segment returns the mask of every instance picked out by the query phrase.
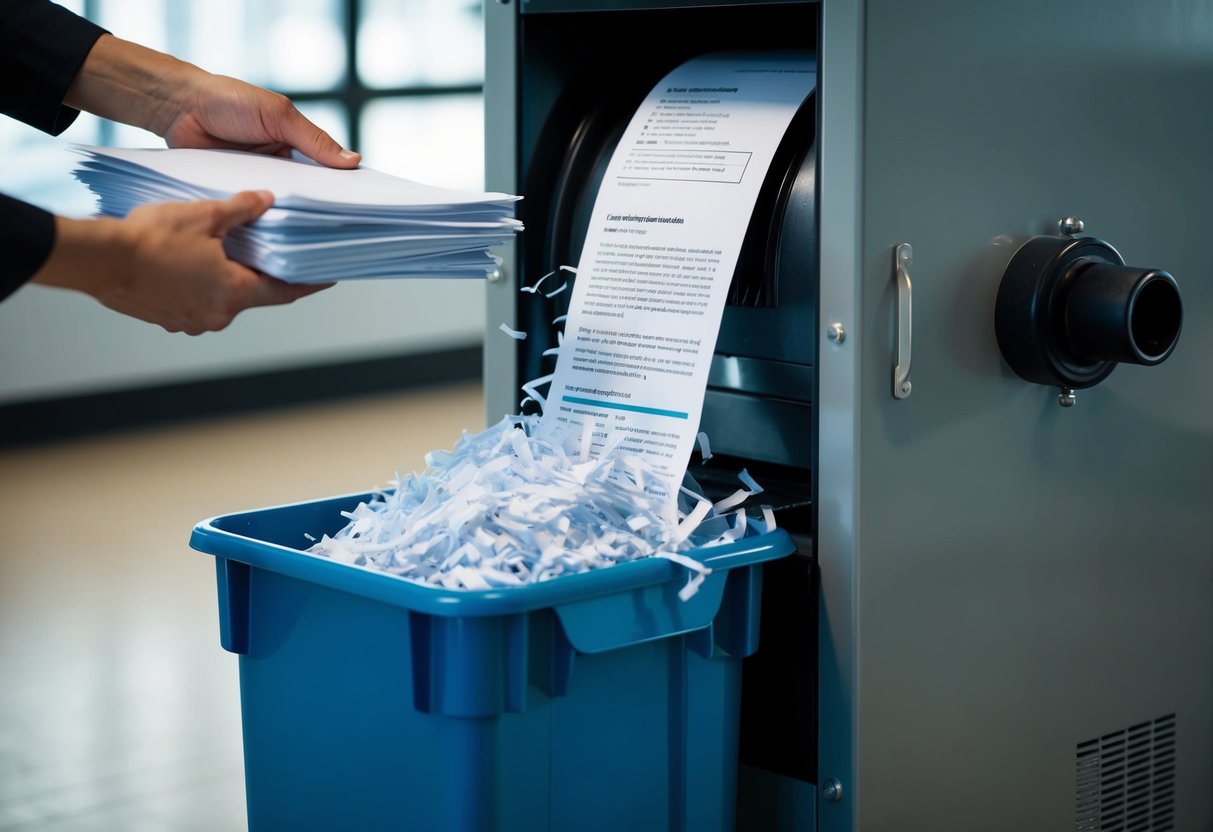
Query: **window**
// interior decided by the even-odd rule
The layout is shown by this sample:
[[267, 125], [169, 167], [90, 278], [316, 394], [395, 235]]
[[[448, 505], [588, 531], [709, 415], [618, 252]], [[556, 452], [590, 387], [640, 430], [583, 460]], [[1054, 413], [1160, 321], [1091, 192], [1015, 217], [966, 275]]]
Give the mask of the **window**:
[[[171, 54], [216, 73], [233, 76], [289, 95], [306, 115], [345, 145], [362, 152], [366, 166], [437, 185], [478, 190], [483, 189], [483, 24], [481, 0], [62, 0], [61, 4], [92, 19], [119, 36]], [[66, 148], [72, 143], [159, 147], [161, 140], [143, 131], [83, 114], [63, 136], [54, 139], [9, 119], [0, 118], [0, 150], [8, 161], [0, 170], [0, 190], [62, 213], [79, 216], [92, 212], [93, 197], [69, 176], [76, 159]]]

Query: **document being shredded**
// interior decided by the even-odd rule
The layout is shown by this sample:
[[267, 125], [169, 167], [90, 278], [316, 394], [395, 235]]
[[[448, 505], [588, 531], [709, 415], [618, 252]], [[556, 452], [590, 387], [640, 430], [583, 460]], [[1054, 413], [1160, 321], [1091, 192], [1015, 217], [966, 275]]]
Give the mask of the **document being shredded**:
[[541, 432], [575, 424], [591, 424], [599, 436], [625, 434], [624, 446], [662, 470], [653, 487], [673, 500], [697, 438], [707, 379], [728, 290], [761, 185], [788, 125], [816, 84], [815, 62], [809, 53], [772, 51], [757, 53], [712, 53], [685, 62], [657, 83], [634, 114], [613, 153], [594, 204], [573, 288], [561, 352], [548, 393]]
[[84, 158], [73, 174], [97, 195], [99, 214], [120, 217], [142, 204], [203, 199], [224, 199], [244, 190], [267, 190], [275, 195], [275, 205], [254, 223], [231, 230], [223, 240], [229, 256], [271, 276], [293, 283], [328, 282], [360, 278], [431, 277], [482, 278], [501, 261], [489, 249], [511, 242], [522, 226], [512, 215], [517, 196], [459, 191], [406, 180], [373, 169], [339, 170], [323, 167], [301, 157], [290, 159], [231, 150], [171, 149], [132, 149], [76, 146]]
[[[706, 499], [685, 472], [695, 442], [706, 460], [711, 446], [698, 428], [707, 378], [726, 295], [759, 189], [788, 123], [815, 85], [815, 62], [805, 53], [768, 52], [753, 54], [714, 54], [690, 60], [663, 78], [637, 110], [612, 157], [593, 209], [584, 250], [578, 266], [558, 269], [576, 275], [565, 331], [559, 342], [555, 372], [522, 385], [523, 392], [543, 410], [543, 416], [511, 416], [480, 434], [464, 435], [453, 451], [430, 454], [425, 473], [397, 479], [395, 487], [346, 515], [349, 525], [311, 550], [345, 562], [387, 570], [413, 580], [454, 589], [483, 590], [520, 585], [644, 557], [665, 557], [691, 570], [682, 598], [695, 593], [707, 569], [686, 550], [713, 546], [774, 528], [774, 513], [763, 505], [761, 519], [749, 519], [742, 504], [763, 490], [743, 469], [735, 492], [715, 502]], [[565, 288], [554, 271], [521, 291], [555, 293]], [[504, 336], [522, 341], [527, 335], [502, 324]]]
[[[577, 422], [539, 435], [540, 415], [514, 415], [479, 433], [464, 432], [452, 450], [430, 451], [424, 471], [402, 476], [342, 516], [348, 521], [337, 533], [319, 538], [305, 532], [309, 552], [351, 565], [384, 571], [421, 584], [459, 590], [489, 590], [525, 585], [647, 557], [665, 558], [688, 569], [688, 579], [678, 596], [685, 601], [694, 595], [711, 569], [686, 553], [776, 529], [772, 507], [760, 505], [761, 519], [749, 519], [743, 503], [764, 490], [744, 469], [738, 474], [739, 489], [715, 503], [708, 499], [688, 471], [673, 502], [652, 484], [666, 481], [665, 467], [622, 447], [623, 431], [607, 439], [596, 452], [591, 427]], [[542, 408], [545, 402], [535, 387], [552, 380], [547, 376], [522, 385]], [[712, 456], [706, 433], [697, 436], [704, 462]], [[509, 337], [527, 337], [502, 323], [501, 330]]]

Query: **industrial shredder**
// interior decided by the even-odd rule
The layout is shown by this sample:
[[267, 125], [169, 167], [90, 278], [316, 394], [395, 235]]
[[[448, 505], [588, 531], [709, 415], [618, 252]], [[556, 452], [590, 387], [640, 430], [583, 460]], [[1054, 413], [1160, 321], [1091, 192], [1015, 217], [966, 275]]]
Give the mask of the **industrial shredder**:
[[899, 3], [894, 0], [715, 2], [699, 0], [487, 0], [486, 140], [489, 189], [521, 194], [525, 230], [489, 284], [488, 331], [503, 323], [531, 334], [512, 350], [490, 337], [485, 357], [489, 421], [518, 409], [520, 383], [551, 371], [552, 322], [568, 299], [516, 291], [561, 264], [576, 264], [596, 192], [623, 128], [651, 85], [686, 59], [715, 50], [798, 48], [817, 55], [819, 84], [784, 136], [749, 225], [712, 364], [701, 423], [718, 457], [694, 473], [708, 489], [732, 487], [731, 474], [745, 466], [760, 480], [801, 551], [766, 567], [761, 648], [744, 666], [737, 828], [760, 830], [1213, 830], [1213, 313], [1213, 160], [1206, 137], [1213, 134], [1213, 1], [1181, 0], [1162, 7], [1126, 2]]

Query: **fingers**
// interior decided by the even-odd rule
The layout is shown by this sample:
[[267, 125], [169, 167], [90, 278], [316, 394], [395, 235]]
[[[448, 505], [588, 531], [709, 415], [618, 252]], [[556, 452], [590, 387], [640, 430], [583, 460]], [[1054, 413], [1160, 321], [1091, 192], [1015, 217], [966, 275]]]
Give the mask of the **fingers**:
[[332, 286], [334, 284], [291, 284], [263, 274], [249, 270], [253, 279], [248, 285], [248, 289], [243, 299], [243, 308], [287, 304]]
[[86, 231], [95, 231], [96, 242], [80, 247], [81, 256], [62, 267], [69, 272], [96, 275], [89, 285], [79, 287], [113, 310], [162, 326], [170, 332], [184, 332], [192, 335], [223, 330], [240, 312], [252, 307], [285, 304], [322, 290], [326, 285], [293, 285], [273, 279], [229, 258], [224, 246], [223, 235], [235, 226], [258, 218], [273, 202], [271, 193], [251, 190], [224, 201], [204, 201], [146, 205], [134, 209], [123, 220], [93, 220], [64, 225], [58, 247], [66, 251]]
[[361, 158], [359, 154], [345, 149], [323, 130], [305, 117], [293, 106], [282, 122], [282, 134], [279, 138], [298, 150], [312, 160], [329, 167], [349, 169], [358, 167]]
[[299, 285], [286, 283], [232, 262], [224, 273], [224, 277], [210, 297], [170, 316], [155, 315], [150, 317], [138, 316], [151, 322], [158, 323], [169, 332], [181, 332], [193, 336], [225, 330], [241, 312], [255, 307], [287, 304], [330, 287], [335, 284], [315, 284]]
[[214, 206], [210, 219], [210, 233], [214, 236], [222, 236], [231, 229], [254, 221], [273, 205], [274, 197], [269, 191], [243, 191], [227, 200], [210, 203]]
[[238, 80], [221, 76], [208, 76], [205, 84], [200, 85], [197, 99], [162, 130], [157, 130], [171, 147], [226, 148], [280, 155], [284, 148], [294, 148], [317, 163], [331, 167], [348, 169], [357, 168], [361, 160], [360, 154], [345, 149], [323, 130], [304, 116], [287, 97]]
[[192, 336], [225, 330], [241, 312], [256, 307], [287, 304], [330, 287], [334, 284], [315, 284], [299, 285], [286, 283], [230, 261], [212, 293], [202, 302], [193, 304], [189, 309], [165, 321], [162, 317], [144, 319], [158, 323], [170, 332], [182, 332]]

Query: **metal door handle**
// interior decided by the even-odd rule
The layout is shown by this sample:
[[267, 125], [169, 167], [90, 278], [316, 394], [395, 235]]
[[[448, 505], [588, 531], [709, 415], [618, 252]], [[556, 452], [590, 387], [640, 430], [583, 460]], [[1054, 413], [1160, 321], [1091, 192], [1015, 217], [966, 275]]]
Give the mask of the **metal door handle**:
[[908, 242], [895, 246], [895, 275], [897, 302], [896, 342], [893, 373], [893, 394], [896, 399], [905, 399], [911, 394], [912, 386], [909, 377], [911, 366], [912, 320], [912, 289], [908, 268], [912, 261], [912, 249]]

